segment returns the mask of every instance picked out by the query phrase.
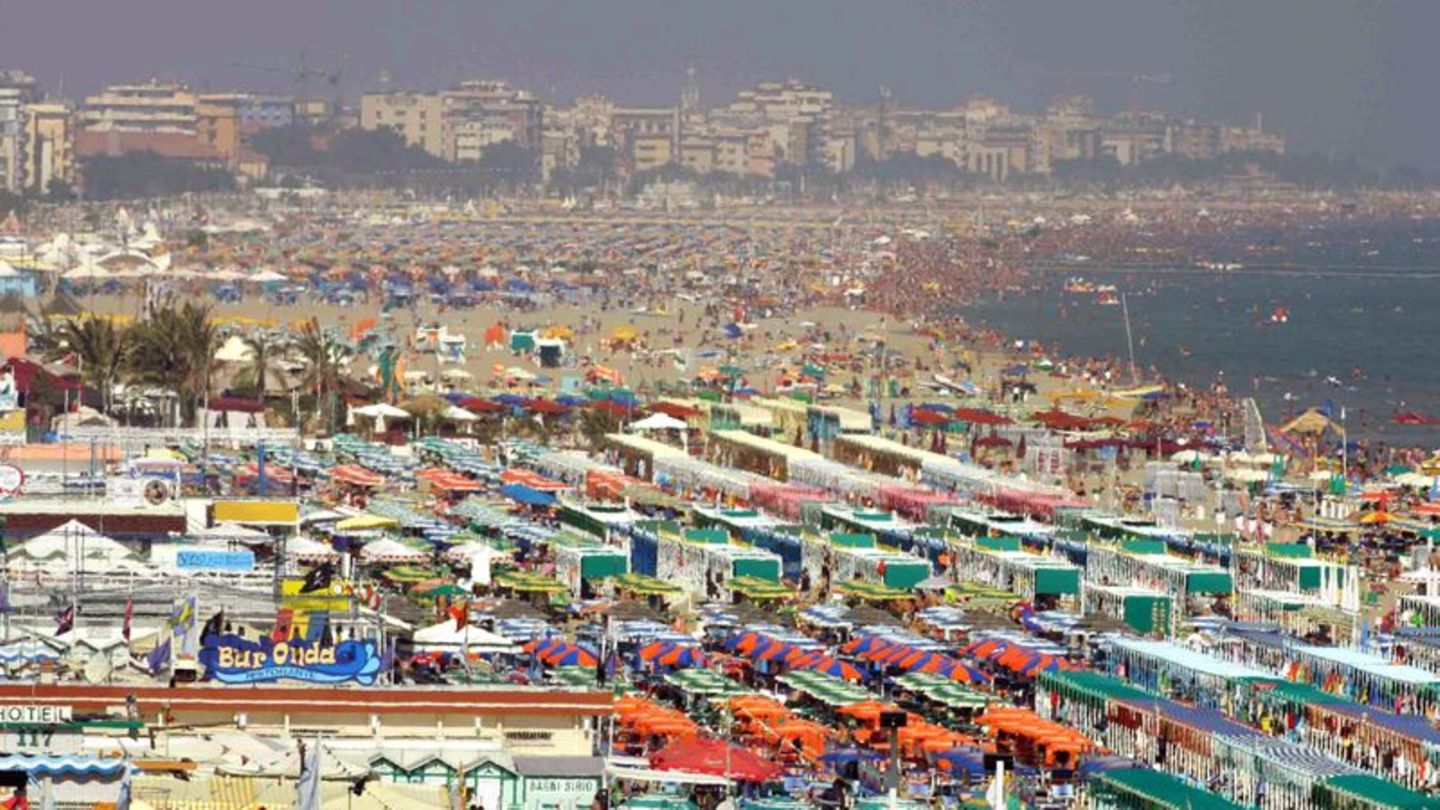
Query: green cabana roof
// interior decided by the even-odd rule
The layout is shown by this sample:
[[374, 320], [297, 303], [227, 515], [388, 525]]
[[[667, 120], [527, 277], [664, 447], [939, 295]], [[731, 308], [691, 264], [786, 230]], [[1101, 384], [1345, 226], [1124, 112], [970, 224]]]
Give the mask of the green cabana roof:
[[1349, 774], [1332, 777], [1325, 783], [1328, 789], [1347, 798], [1359, 801], [1370, 807], [1398, 810], [1433, 810], [1440, 807], [1440, 797], [1432, 797], [1413, 791], [1393, 782], [1367, 774]]
[[1243, 806], [1214, 793], [1192, 786], [1176, 777], [1159, 771], [1144, 769], [1123, 769], [1110, 772], [1101, 777], [1102, 784], [1115, 791], [1145, 800], [1157, 807], [1172, 810], [1242, 810]]

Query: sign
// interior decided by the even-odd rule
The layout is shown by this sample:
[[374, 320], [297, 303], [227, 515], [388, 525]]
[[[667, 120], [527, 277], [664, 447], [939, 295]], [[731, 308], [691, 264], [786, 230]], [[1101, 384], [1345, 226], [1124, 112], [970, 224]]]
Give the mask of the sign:
[[345, 612], [350, 609], [353, 596], [353, 586], [349, 583], [338, 579], [331, 582], [328, 587], [306, 593], [302, 592], [304, 584], [303, 578], [289, 578], [281, 581], [281, 604], [298, 613], [312, 611], [326, 611]]
[[526, 786], [527, 792], [534, 792], [572, 794], [593, 794], [597, 786], [598, 778], [574, 778], [540, 777], [526, 779]]
[[299, 523], [299, 505], [297, 501], [281, 500], [244, 500], [242, 501], [215, 501], [211, 515], [216, 523], [231, 522], [252, 525], [266, 525], [293, 526]]
[[20, 493], [25, 481], [25, 474], [21, 469], [13, 465], [5, 464], [0, 466], [0, 497], [9, 497]]
[[286, 680], [295, 680], [321, 684], [356, 683], [364, 685], [373, 685], [381, 668], [381, 657], [374, 642], [347, 640], [330, 646], [299, 639], [276, 642], [268, 638], [253, 640], [228, 634], [217, 637], [200, 650], [199, 661], [205, 667], [209, 678], [227, 684], [248, 684]]
[[10, 705], [0, 705], [0, 725], [24, 725], [29, 726], [67, 724], [73, 722], [73, 707], [66, 705], [47, 705], [14, 704]]
[[255, 557], [253, 551], [243, 550], [182, 549], [177, 551], [176, 565], [179, 570], [191, 571], [204, 570], [244, 573], [251, 572], [255, 565]]

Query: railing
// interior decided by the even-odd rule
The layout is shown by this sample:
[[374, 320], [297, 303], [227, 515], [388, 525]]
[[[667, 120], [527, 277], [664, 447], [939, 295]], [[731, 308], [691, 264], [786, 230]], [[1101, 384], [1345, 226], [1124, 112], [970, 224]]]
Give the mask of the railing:
[[299, 434], [295, 428], [215, 427], [207, 428], [158, 428], [81, 426], [69, 429], [59, 438], [63, 441], [78, 443], [93, 442], [99, 444], [129, 448], [149, 446], [162, 446], [184, 442], [217, 445], [255, 445], [261, 442], [279, 446], [298, 442]]

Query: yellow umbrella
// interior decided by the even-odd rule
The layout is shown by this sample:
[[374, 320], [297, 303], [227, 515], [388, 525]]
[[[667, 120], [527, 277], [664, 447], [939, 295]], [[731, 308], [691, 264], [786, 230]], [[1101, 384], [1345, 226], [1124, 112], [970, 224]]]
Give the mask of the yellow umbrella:
[[337, 531], [357, 531], [399, 528], [399, 523], [393, 519], [367, 514], [341, 520], [334, 525]]

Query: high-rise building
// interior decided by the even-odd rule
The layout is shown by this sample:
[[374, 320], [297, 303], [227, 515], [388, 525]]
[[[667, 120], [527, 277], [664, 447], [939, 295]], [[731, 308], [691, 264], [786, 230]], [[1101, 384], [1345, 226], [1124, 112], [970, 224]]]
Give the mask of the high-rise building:
[[39, 98], [38, 86], [34, 78], [22, 71], [11, 69], [0, 69], [0, 191], [19, 193], [24, 187], [24, 149], [25, 107]]
[[85, 98], [79, 113], [79, 129], [95, 132], [113, 131], [118, 132], [195, 135], [197, 131], [197, 111], [198, 97], [183, 84], [152, 81], [107, 87], [101, 94]]
[[70, 185], [74, 179], [74, 137], [72, 109], [65, 103], [36, 103], [28, 106], [26, 113], [24, 184], [26, 189], [40, 193], [47, 193]]
[[444, 126], [442, 101], [440, 95], [405, 92], [392, 92], [380, 94], [364, 94], [361, 99], [360, 126], [367, 131], [388, 128], [400, 135], [408, 145], [416, 146], [437, 157], [444, 157]]
[[24, 121], [25, 104], [21, 89], [0, 87], [0, 191], [16, 194], [20, 192], [24, 186], [23, 169]]
[[539, 100], [527, 91], [511, 87], [507, 82], [488, 80], [469, 80], [440, 93], [442, 113], [446, 130], [443, 156], [452, 161], [478, 160], [486, 147], [501, 142], [510, 141], [527, 150], [540, 150], [542, 135], [542, 109]]

